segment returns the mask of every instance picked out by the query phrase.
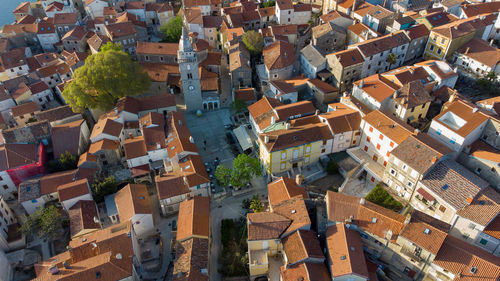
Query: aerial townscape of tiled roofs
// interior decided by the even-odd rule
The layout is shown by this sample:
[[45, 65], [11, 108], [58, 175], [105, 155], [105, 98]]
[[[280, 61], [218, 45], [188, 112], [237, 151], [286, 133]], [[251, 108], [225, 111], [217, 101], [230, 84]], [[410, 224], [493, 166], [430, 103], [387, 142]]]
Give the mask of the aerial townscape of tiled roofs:
[[[168, 280], [173, 281], [236, 280], [265, 281], [389, 280], [500, 281], [500, 3], [495, 0], [298, 0], [40, 0], [20, 3], [12, 12], [15, 20], [0, 29], [0, 281]], [[75, 107], [70, 87], [90, 59], [103, 55], [112, 46], [150, 79], [147, 90], [113, 100], [109, 111], [85, 106]], [[115, 88], [127, 88], [129, 81], [120, 77], [100, 82]]]

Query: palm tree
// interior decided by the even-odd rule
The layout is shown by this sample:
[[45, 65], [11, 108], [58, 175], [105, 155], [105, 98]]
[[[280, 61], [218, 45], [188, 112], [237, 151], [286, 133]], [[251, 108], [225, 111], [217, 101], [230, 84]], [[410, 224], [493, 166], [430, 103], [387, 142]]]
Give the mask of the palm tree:
[[251, 202], [250, 203], [250, 209], [257, 213], [258, 212], [262, 212], [263, 210], [263, 205], [261, 201], [257, 198], [253, 198]]
[[389, 69], [391, 69], [391, 66], [397, 62], [397, 57], [394, 53], [390, 53], [387, 58], [386, 60], [389, 64]]

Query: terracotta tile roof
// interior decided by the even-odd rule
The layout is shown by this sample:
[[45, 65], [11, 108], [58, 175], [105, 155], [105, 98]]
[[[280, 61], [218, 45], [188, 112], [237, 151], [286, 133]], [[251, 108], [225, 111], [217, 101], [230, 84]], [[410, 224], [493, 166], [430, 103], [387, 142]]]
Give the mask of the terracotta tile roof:
[[76, 13], [56, 13], [54, 16], [54, 25], [72, 24], [76, 24], [77, 22], [77, 18]]
[[177, 56], [177, 52], [179, 48], [179, 44], [177, 43], [166, 43], [146, 42], [137, 42], [136, 53], [139, 54], [147, 54], [162, 55], [166, 55]]
[[333, 133], [336, 134], [353, 131], [360, 130], [361, 116], [359, 112], [344, 105], [340, 103], [336, 103], [329, 105], [336, 109], [334, 111], [328, 112], [320, 115], [320, 118], [324, 118]]
[[490, 161], [496, 163], [500, 163], [500, 151], [484, 142], [484, 141], [478, 139], [478, 140], [471, 144], [470, 147], [469, 155], [473, 157]]
[[298, 91], [292, 86], [284, 81], [278, 80], [272, 80], [274, 81], [270, 81], [270, 84], [274, 86], [278, 91], [277, 96], [283, 95], [285, 94], [294, 93]]
[[88, 194], [90, 193], [89, 186], [87, 179], [83, 179], [79, 180], [73, 181], [72, 182], [57, 186], [57, 190], [59, 199], [59, 202], [61, 202], [78, 197], [84, 195]]
[[177, 243], [175, 251], [176, 253], [176, 258], [174, 262], [173, 274], [173, 281], [209, 281], [208, 275], [207, 277], [209, 261], [209, 243], [208, 239], [195, 238], [191, 238]]
[[430, 73], [422, 66], [404, 66], [399, 68], [386, 72], [381, 75], [383, 81], [390, 81], [399, 87], [414, 81], [419, 81], [425, 85], [429, 85], [435, 83], [434, 78], [432, 78]]
[[248, 107], [249, 113], [252, 117], [256, 124], [259, 126], [261, 130], [271, 125], [271, 116], [275, 116], [273, 109], [283, 104], [276, 99], [265, 96], [258, 101]]
[[37, 104], [33, 102], [29, 102], [15, 106], [11, 108], [12, 115], [15, 117], [21, 116], [29, 113], [33, 113], [39, 111], [41, 111], [40, 110]]
[[15, 25], [6, 24], [3, 26], [2, 33], [12, 33], [17, 34], [32, 33], [37, 33], [38, 29], [38, 24], [34, 23], [32, 24], [13, 24]]
[[128, 22], [123, 22], [106, 25], [105, 24], [105, 28], [107, 32], [113, 41], [114, 39], [121, 37], [136, 34], [136, 31], [132, 22], [126, 21]]
[[312, 12], [312, 5], [310, 4], [300, 3], [298, 3], [293, 6], [294, 12]]
[[305, 198], [309, 198], [304, 188], [297, 185], [294, 180], [286, 177], [280, 177], [280, 178], [268, 184], [269, 203], [272, 205], [275, 205], [292, 198], [298, 196]]
[[273, 213], [278, 214], [291, 220], [291, 223], [286, 230], [282, 235], [284, 236], [293, 232], [300, 229], [309, 228], [311, 223], [307, 209], [303, 197], [297, 196], [287, 200], [279, 203], [273, 206]]
[[244, 45], [240, 44], [236, 44], [232, 46], [238, 46], [236, 51], [230, 52], [229, 56], [230, 70], [231, 71], [233, 71], [241, 67], [251, 70], [250, 63], [250, 55], [248, 51]]
[[491, 221], [495, 219], [500, 212], [500, 195], [494, 190], [490, 187], [486, 187], [479, 192], [471, 203], [462, 209], [457, 211], [457, 215], [466, 218], [483, 226], [487, 226]]
[[327, 94], [330, 93], [338, 92], [339, 89], [329, 84], [318, 79], [312, 79], [307, 82], [313, 85], [322, 92]]
[[265, 8], [259, 8], [258, 10], [261, 18], [269, 16], [270, 17], [275, 15], [275, 7], [269, 7]]
[[100, 151], [101, 150], [117, 150], [119, 147], [119, 142], [117, 141], [112, 141], [108, 139], [103, 139], [99, 141], [91, 144], [88, 151], [89, 153], [94, 154]]
[[307, 281], [321, 281], [330, 279], [328, 271], [326, 267], [323, 263], [315, 263], [305, 262], [301, 263], [288, 267], [282, 266], [280, 269], [282, 281], [294, 281], [298, 280]]
[[105, 44], [111, 40], [106, 36], [101, 35], [96, 33], [97, 34], [95, 34], [87, 40], [87, 44], [92, 48], [95, 50], [99, 50], [101, 46]]
[[433, 193], [449, 204], [457, 210], [465, 207], [470, 204], [468, 201], [472, 201], [480, 190], [487, 187], [488, 183], [483, 180], [473, 173], [454, 161], [449, 160], [436, 164], [425, 176], [424, 176], [420, 183]]
[[279, 239], [284, 232], [291, 224], [291, 220], [281, 215], [275, 213], [269, 212], [262, 212], [258, 213], [247, 213], [248, 233], [248, 241], [257, 240], [262, 240]]
[[4, 171], [10, 169], [29, 164], [32, 164], [38, 161], [38, 149], [37, 145], [33, 144], [12, 144], [6, 143], [0, 147], [0, 171]]
[[426, 37], [429, 36], [430, 33], [426, 26], [422, 24], [419, 24], [405, 30], [405, 32], [410, 39], [410, 40], [414, 40], [422, 37]]
[[371, 39], [365, 41], [357, 44], [351, 45], [357, 47], [364, 56], [365, 57], [369, 57], [382, 52], [387, 51], [405, 44], [409, 44], [409, 39], [402, 30], [394, 33], [392, 33], [384, 36]]
[[[277, 130], [265, 133], [259, 134], [259, 138], [260, 138], [267, 151], [271, 152], [307, 144], [325, 140], [333, 138], [329, 128], [326, 124], [311, 123], [309, 124], [294, 126], [290, 126], [289, 130], [285, 129]], [[269, 136], [269, 141], [265, 143], [265, 136]]]
[[468, 16], [468, 18], [482, 14], [497, 13], [500, 8], [500, 3], [498, 2], [488, 2], [486, 3], [476, 3], [464, 4], [461, 8], [461, 9], [467, 18]]
[[210, 227], [210, 199], [207, 197], [196, 196], [180, 203], [178, 219], [177, 241], [183, 241], [193, 237], [208, 238], [210, 234], [209, 225]]
[[136, 215], [152, 214], [151, 205], [149, 196], [146, 185], [140, 184], [128, 184], [117, 192], [116, 193], [114, 198], [119, 215], [121, 221], [129, 220]]
[[242, 88], [235, 90], [235, 99], [243, 100], [244, 101], [249, 102], [254, 101], [256, 100], [255, 89], [253, 88]]
[[52, 126], [52, 133], [51, 131], [52, 138], [52, 142], [54, 157], [58, 158], [67, 151], [73, 155], [79, 155], [79, 149], [81, 136], [81, 127], [84, 122], [83, 118], [72, 122]]
[[491, 221], [483, 231], [483, 233], [484, 233], [493, 237], [497, 239], [500, 239], [500, 216], [497, 215], [496, 218]]
[[49, 174], [41, 177], [39, 182], [40, 186], [41, 195], [48, 195], [57, 192], [58, 187], [62, 185], [68, 184], [73, 182], [77, 178], [75, 178], [77, 170], [71, 170]]
[[[474, 105], [462, 100], [455, 100], [453, 103], [449, 104], [446, 110], [444, 110], [434, 118], [432, 122], [437, 122], [441, 125], [451, 130], [464, 137], [470, 134], [474, 130], [486, 121], [490, 116], [481, 110], [475, 110], [475, 105]], [[453, 128], [449, 126], [445, 123], [440, 120], [442, 116], [448, 113], [448, 111], [452, 113], [465, 121], [465, 124], [459, 128]]]
[[444, 242], [450, 230], [451, 225], [439, 220], [419, 211], [415, 210], [411, 213], [411, 218], [408, 224], [403, 229], [400, 235], [405, 238], [430, 252], [435, 255], [436, 255]]
[[282, 239], [283, 249], [286, 255], [288, 264], [291, 265], [310, 259], [315, 259], [324, 260], [324, 256], [321, 247], [314, 231], [306, 230], [299, 230], [295, 232]]
[[87, 152], [86, 152], [81, 155], [80, 155], [79, 159], [78, 164], [77, 166], [79, 167], [85, 163], [88, 162], [92, 162], [97, 163], [97, 156], [91, 154]]
[[366, 231], [381, 237], [390, 239], [391, 241], [395, 241], [400, 232], [403, 227], [405, 221], [405, 217], [399, 214], [358, 197], [342, 194], [328, 191], [327, 196], [328, 200], [327, 209], [328, 217], [329, 221], [339, 222], [350, 221]]
[[344, 275], [354, 275], [368, 279], [368, 272], [363, 251], [361, 240], [359, 233], [346, 227], [346, 225], [342, 223], [338, 223], [328, 227], [326, 231], [327, 255], [328, 253], [330, 264], [330, 271], [334, 279]]
[[140, 63], [140, 64], [145, 72], [147, 72], [153, 82], [167, 82], [169, 77], [169, 76], [174, 75], [178, 75], [180, 74], [179, 67], [178, 65], [171, 65], [159, 63]]
[[118, 137], [119, 137], [122, 131], [123, 125], [109, 118], [102, 118], [104, 119], [99, 119], [98, 121], [95, 125], [89, 138], [93, 138], [97, 137], [102, 134], [107, 134], [111, 136]]
[[38, 27], [37, 34], [49, 34], [56, 33], [53, 22], [53, 18], [46, 18], [38, 23]]
[[413, 133], [413, 128], [407, 124], [396, 118], [390, 115], [384, 113], [378, 110], [374, 110], [363, 117], [365, 121], [384, 135], [393, 141], [399, 144], [409, 136]]
[[181, 173], [166, 173], [168, 174], [156, 176], [155, 179], [157, 189], [158, 197], [161, 200], [190, 193], [189, 187], [185, 183], [183, 177]]
[[86, 35], [87, 33], [85, 29], [81, 26], [76, 26], [76, 27], [66, 33], [61, 39], [62, 40], [79, 40], [83, 39]]
[[201, 65], [199, 68], [199, 73], [201, 88], [202, 91], [218, 91], [219, 87], [219, 77], [217, 73], [211, 72]]
[[425, 87], [423, 83], [419, 80], [415, 80], [408, 83], [404, 84], [397, 96], [394, 100], [400, 104], [404, 108], [408, 109], [423, 105], [432, 101], [432, 98]]
[[286, 24], [282, 25], [274, 25], [270, 26], [271, 31], [274, 36], [281, 35], [297, 35], [298, 33], [298, 26], [295, 24]]
[[[99, 272], [99, 280], [108, 281], [119, 280], [127, 278], [132, 276], [132, 266], [134, 253], [131, 238], [127, 235], [131, 230], [130, 223], [126, 223], [109, 227], [103, 230], [99, 230], [70, 241], [71, 251], [67, 251], [35, 265], [37, 276], [36, 280], [45, 281], [68, 280], [92, 280], [97, 278], [97, 272]], [[59, 272], [58, 274], [51, 274], [49, 269], [55, 265]], [[65, 261], [69, 264], [69, 269], [62, 266]], [[93, 249], [95, 244], [98, 249]]]
[[469, 41], [460, 47], [456, 52], [464, 55], [478, 62], [488, 66], [493, 67], [500, 62], [500, 51], [496, 48], [489, 45], [486, 41], [474, 38]]
[[[358, 4], [357, 5], [356, 9], [354, 9], [353, 13], [354, 13], [360, 16], [360, 17], [364, 17], [374, 6], [374, 5], [368, 2], [363, 1]], [[352, 8], [354, 3], [353, 2], [355, 1], [345, 1], [344, 3], [338, 4], [341, 6], [345, 8]], [[347, 2], [351, 3], [349, 4], [351, 5], [347, 6]]]
[[50, 3], [45, 10], [46, 12], [57, 11], [62, 11], [64, 7], [64, 4], [60, 2], [54, 1], [55, 2]]
[[292, 1], [288, 0], [278, 0], [276, 3], [280, 10], [284, 10], [293, 9], [293, 5]]
[[70, 221], [70, 228], [71, 238], [78, 234], [82, 231], [85, 230], [100, 229], [101, 227], [100, 223], [95, 223], [94, 218], [99, 219], [96, 202], [92, 200], [80, 200], [68, 210]]
[[202, 25], [203, 23], [203, 19], [201, 11], [202, 10], [198, 7], [194, 7], [192, 8], [185, 8], [184, 11], [184, 16], [187, 22], [191, 24], [197, 24]]
[[71, 116], [77, 115], [79, 113], [74, 113], [69, 105], [64, 105], [66, 106], [62, 106], [47, 110], [35, 113], [37, 120], [47, 120], [50, 122], [61, 120]]
[[[354, 83], [359, 88], [380, 103], [393, 95], [399, 88], [397, 85], [385, 78], [380, 74], [375, 74], [370, 76], [363, 79], [359, 80]], [[362, 80], [365, 83], [360, 88]]]
[[30, 2], [23, 2], [19, 4], [13, 11], [14, 15], [16, 13], [24, 13], [24, 14], [28, 13], [30, 6]]
[[144, 138], [144, 136], [137, 136], [139, 137], [135, 137], [127, 139], [123, 142], [123, 146], [125, 154], [126, 159], [128, 160], [139, 157], [147, 155], [147, 151], [146, 144]]
[[[312, 29], [312, 37], [315, 38], [319, 38], [325, 35], [332, 36], [330, 35], [328, 34], [333, 31], [339, 33], [345, 33], [345, 29], [332, 23], [333, 22], [328, 22], [323, 24], [315, 26]], [[333, 36], [337, 36], [335, 35], [334, 35]]]
[[[448, 271], [452, 272], [456, 276], [454, 280], [471, 281], [480, 279], [483, 280], [497, 280], [500, 275], [500, 258], [479, 248], [452, 236], [448, 236], [435, 258], [433, 263]], [[473, 266], [476, 270], [475, 273], [470, 272]]]
[[348, 50], [339, 51], [328, 55], [325, 57], [332, 56], [336, 56], [339, 62], [343, 67], [347, 67], [358, 64], [363, 64], [364, 60], [361, 54], [358, 49], [346, 49]]
[[267, 68], [271, 70], [276, 69], [284, 68], [289, 66], [293, 63], [294, 59], [294, 48], [292, 44], [284, 42], [278, 41], [264, 47], [263, 52], [264, 62]]
[[445, 145], [436, 140], [425, 133], [423, 133], [416, 135], [411, 135], [404, 140], [395, 148], [391, 152], [391, 154], [416, 171], [423, 175], [428, 170], [434, 165], [433, 159], [438, 160], [444, 155], [451, 153], [453, 151]]
[[480, 27], [486, 25], [486, 20], [483, 24], [480, 20], [476, 22], [476, 18], [468, 18], [455, 21], [433, 28], [431, 32], [436, 33], [449, 39], [453, 39], [461, 37], [474, 32]]
[[395, 14], [391, 11], [390, 11], [379, 5], [377, 5], [368, 10], [367, 15], [369, 15], [374, 18], [380, 20], [385, 18], [390, 17]]

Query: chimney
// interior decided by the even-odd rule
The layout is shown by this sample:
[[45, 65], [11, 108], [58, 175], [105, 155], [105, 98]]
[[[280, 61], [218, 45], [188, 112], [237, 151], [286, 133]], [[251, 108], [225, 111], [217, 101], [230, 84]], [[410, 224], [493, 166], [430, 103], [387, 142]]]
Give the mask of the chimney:
[[473, 113], [476, 113], [478, 110], [477, 106], [476, 108], [475, 106], [472, 110]]
[[271, 124], [275, 124], [276, 119], [274, 115], [272, 116], [271, 117]]
[[267, 136], [264, 136], [264, 141], [266, 144], [269, 143], [269, 136], [265, 135]]
[[396, 99], [398, 95], [398, 93], [396, 90], [393, 94], [393, 99]]
[[359, 84], [359, 88], [362, 89], [364, 86], [364, 80], [365, 79], [361, 80]]
[[189, 138], [190, 143], [194, 143], [194, 139], [191, 135]]
[[421, 132], [420, 131], [419, 129], [414, 129], [414, 130], [413, 134], [416, 135], [417, 135]]
[[470, 50], [470, 47], [467, 47], [464, 53], [464, 54], [468, 54]]
[[300, 186], [301, 185], [302, 185], [303, 180], [303, 176], [301, 174], [297, 174], [296, 177], [296, 184]]
[[287, 130], [291, 129], [290, 128], [290, 123], [286, 123], [285, 128]]
[[134, 138], [132, 133], [129, 133], [129, 139], [133, 139]]
[[122, 259], [122, 255], [123, 254], [120, 253], [116, 254], [115, 258], [118, 260], [121, 260]]
[[435, 156], [433, 156], [431, 160], [431, 161], [434, 165], [437, 161], [439, 159]]
[[494, 42], [494, 39], [491, 39], [489, 43], [490, 46], [492, 46]]
[[315, 115], [319, 115], [320, 113], [319, 109], [318, 111], [317, 109], [315, 112]]
[[450, 95], [449, 100], [448, 102], [451, 103], [455, 100], [457, 92], [457, 90], [454, 90], [452, 94]]
[[472, 203], [473, 199], [474, 198], [468, 197], [467, 199], [467, 203], [470, 205]]
[[365, 202], [365, 198], [360, 198], [360, 204], [363, 205], [364, 205], [366, 201]]

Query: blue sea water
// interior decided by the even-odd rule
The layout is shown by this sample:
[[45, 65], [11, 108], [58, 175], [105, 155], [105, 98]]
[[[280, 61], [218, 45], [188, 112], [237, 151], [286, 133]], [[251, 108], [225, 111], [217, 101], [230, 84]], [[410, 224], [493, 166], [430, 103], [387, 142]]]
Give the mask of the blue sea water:
[[15, 19], [14, 16], [12, 12], [19, 4], [25, 1], [30, 1], [28, 0], [0, 0], [0, 27], [3, 27], [3, 25], [12, 23]]

